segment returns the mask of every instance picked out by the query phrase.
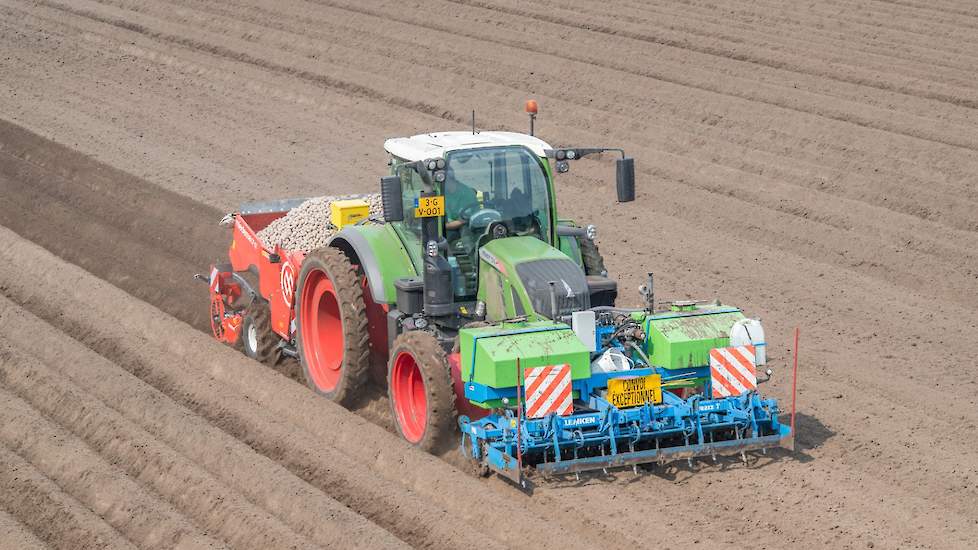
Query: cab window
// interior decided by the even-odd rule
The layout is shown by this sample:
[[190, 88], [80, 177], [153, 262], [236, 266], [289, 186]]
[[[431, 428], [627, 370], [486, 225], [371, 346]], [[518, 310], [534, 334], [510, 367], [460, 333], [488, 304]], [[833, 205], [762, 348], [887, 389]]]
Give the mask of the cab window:
[[423, 182], [415, 170], [405, 167], [408, 162], [402, 159], [394, 158], [391, 167], [391, 174], [400, 176], [402, 187], [402, 201], [404, 217], [402, 221], [391, 223], [402, 241], [418, 272], [422, 269], [421, 218], [415, 218], [415, 205], [423, 189]]

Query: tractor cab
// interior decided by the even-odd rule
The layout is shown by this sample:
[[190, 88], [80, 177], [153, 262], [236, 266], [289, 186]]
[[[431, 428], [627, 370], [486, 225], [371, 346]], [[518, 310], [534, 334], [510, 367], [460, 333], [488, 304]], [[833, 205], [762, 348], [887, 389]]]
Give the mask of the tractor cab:
[[506, 146], [449, 152], [445, 181], [440, 187], [445, 196], [446, 208], [442, 229], [448, 245], [447, 251], [450, 264], [457, 273], [455, 292], [458, 299], [476, 295], [478, 275], [478, 251], [492, 240], [517, 236], [533, 238], [552, 246], [554, 240], [553, 205], [546, 171], [539, 159], [523, 146]]
[[[456, 302], [474, 301], [479, 293], [479, 250], [491, 241], [511, 237], [529, 237], [552, 247], [556, 242], [556, 219], [550, 169], [546, 157], [549, 145], [535, 137], [507, 132], [445, 132], [388, 140], [384, 146], [391, 156], [392, 176], [399, 178], [402, 220], [390, 222], [408, 250], [417, 271], [423, 272], [427, 243], [435, 242], [449, 265], [452, 295]], [[425, 218], [432, 218], [425, 239]]]
[[[381, 180], [385, 217], [401, 240], [421, 278], [399, 283], [401, 289], [424, 293], [424, 314], [435, 317], [450, 317], [457, 307], [475, 304], [486, 307], [489, 321], [520, 317], [553, 319], [590, 303], [589, 295], [598, 295], [597, 305], [612, 305], [618, 289], [600, 267], [589, 266], [583, 248], [592, 247], [593, 229], [583, 229], [557, 219], [551, 159], [558, 172], [567, 172], [568, 161], [609, 149], [556, 149], [534, 136], [510, 132], [443, 132], [387, 140], [384, 147], [391, 156], [391, 175]], [[634, 178], [630, 162], [623, 154], [618, 166], [619, 200], [623, 202], [633, 198]], [[421, 301], [404, 298], [418, 305]]]

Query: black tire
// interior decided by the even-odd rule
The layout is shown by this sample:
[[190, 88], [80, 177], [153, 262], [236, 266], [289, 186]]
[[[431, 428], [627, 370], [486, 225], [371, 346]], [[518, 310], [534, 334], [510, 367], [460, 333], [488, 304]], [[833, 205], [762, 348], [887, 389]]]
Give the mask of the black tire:
[[[346, 256], [339, 250], [332, 248], [320, 248], [309, 253], [304, 260], [297, 282], [296, 325], [297, 351], [304, 378], [308, 386], [317, 393], [347, 407], [355, 402], [366, 382], [369, 370], [369, 332], [361, 286], [354, 267]], [[336, 353], [334, 347], [327, 346], [319, 340], [312, 342], [305, 339], [309, 328], [304, 323], [307, 294], [316, 290], [306, 285], [316, 285], [324, 276], [332, 285], [332, 294], [335, 299], [336, 313], [340, 323], [342, 358], [338, 363], [338, 375], [332, 387], [322, 387], [317, 384], [308, 355], [322, 348], [326, 352]], [[317, 372], [322, 373], [321, 366], [316, 366]], [[317, 355], [312, 361], [322, 361]]]
[[245, 355], [264, 363], [273, 363], [277, 359], [278, 345], [282, 339], [271, 330], [269, 305], [263, 300], [256, 298], [244, 309], [241, 330], [240, 344], [242, 351]]
[[607, 270], [605, 266], [603, 257], [600, 253], [596, 244], [594, 241], [585, 237], [580, 237], [579, 242], [585, 274], [586, 275], [594, 275], [607, 276]]
[[[409, 442], [421, 449], [430, 452], [440, 452], [458, 445], [457, 414], [455, 406], [455, 394], [445, 351], [436, 338], [430, 333], [422, 331], [411, 331], [400, 335], [395, 340], [388, 365], [388, 394], [390, 398], [392, 414], [399, 433]], [[400, 393], [396, 388], [400, 376], [395, 371], [401, 355], [410, 356], [418, 368], [424, 388], [426, 410], [422, 429], [419, 436], [418, 428], [402, 425], [403, 405], [398, 402]]]

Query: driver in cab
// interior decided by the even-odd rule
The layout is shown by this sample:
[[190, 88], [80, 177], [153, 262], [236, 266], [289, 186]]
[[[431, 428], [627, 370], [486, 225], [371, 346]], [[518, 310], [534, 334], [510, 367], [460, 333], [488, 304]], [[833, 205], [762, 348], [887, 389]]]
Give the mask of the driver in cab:
[[446, 219], [445, 228], [448, 233], [449, 240], [456, 240], [460, 235], [460, 231], [468, 221], [464, 214], [470, 214], [478, 210], [479, 205], [476, 191], [456, 178], [450, 165], [447, 171], [444, 192], [446, 204]]

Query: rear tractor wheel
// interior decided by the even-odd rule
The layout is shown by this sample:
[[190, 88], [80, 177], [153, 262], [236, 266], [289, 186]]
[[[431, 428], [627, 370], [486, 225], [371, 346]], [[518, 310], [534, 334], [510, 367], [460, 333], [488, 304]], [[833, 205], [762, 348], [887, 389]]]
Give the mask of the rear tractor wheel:
[[388, 379], [388, 389], [393, 415], [399, 431], [406, 440], [423, 450], [437, 452], [457, 444], [457, 415], [455, 407], [455, 395], [445, 351], [433, 335], [422, 331], [413, 331], [402, 334], [395, 340], [389, 362]]
[[361, 285], [354, 267], [341, 251], [331, 248], [320, 248], [309, 253], [303, 261], [297, 284], [299, 290], [296, 317], [297, 351], [307, 385], [319, 394], [345, 406], [352, 405], [366, 380], [369, 367], [369, 332]]
[[267, 302], [256, 297], [244, 310], [240, 336], [242, 349], [245, 355], [261, 362], [270, 363], [274, 362], [280, 339], [271, 329], [270, 312]]

